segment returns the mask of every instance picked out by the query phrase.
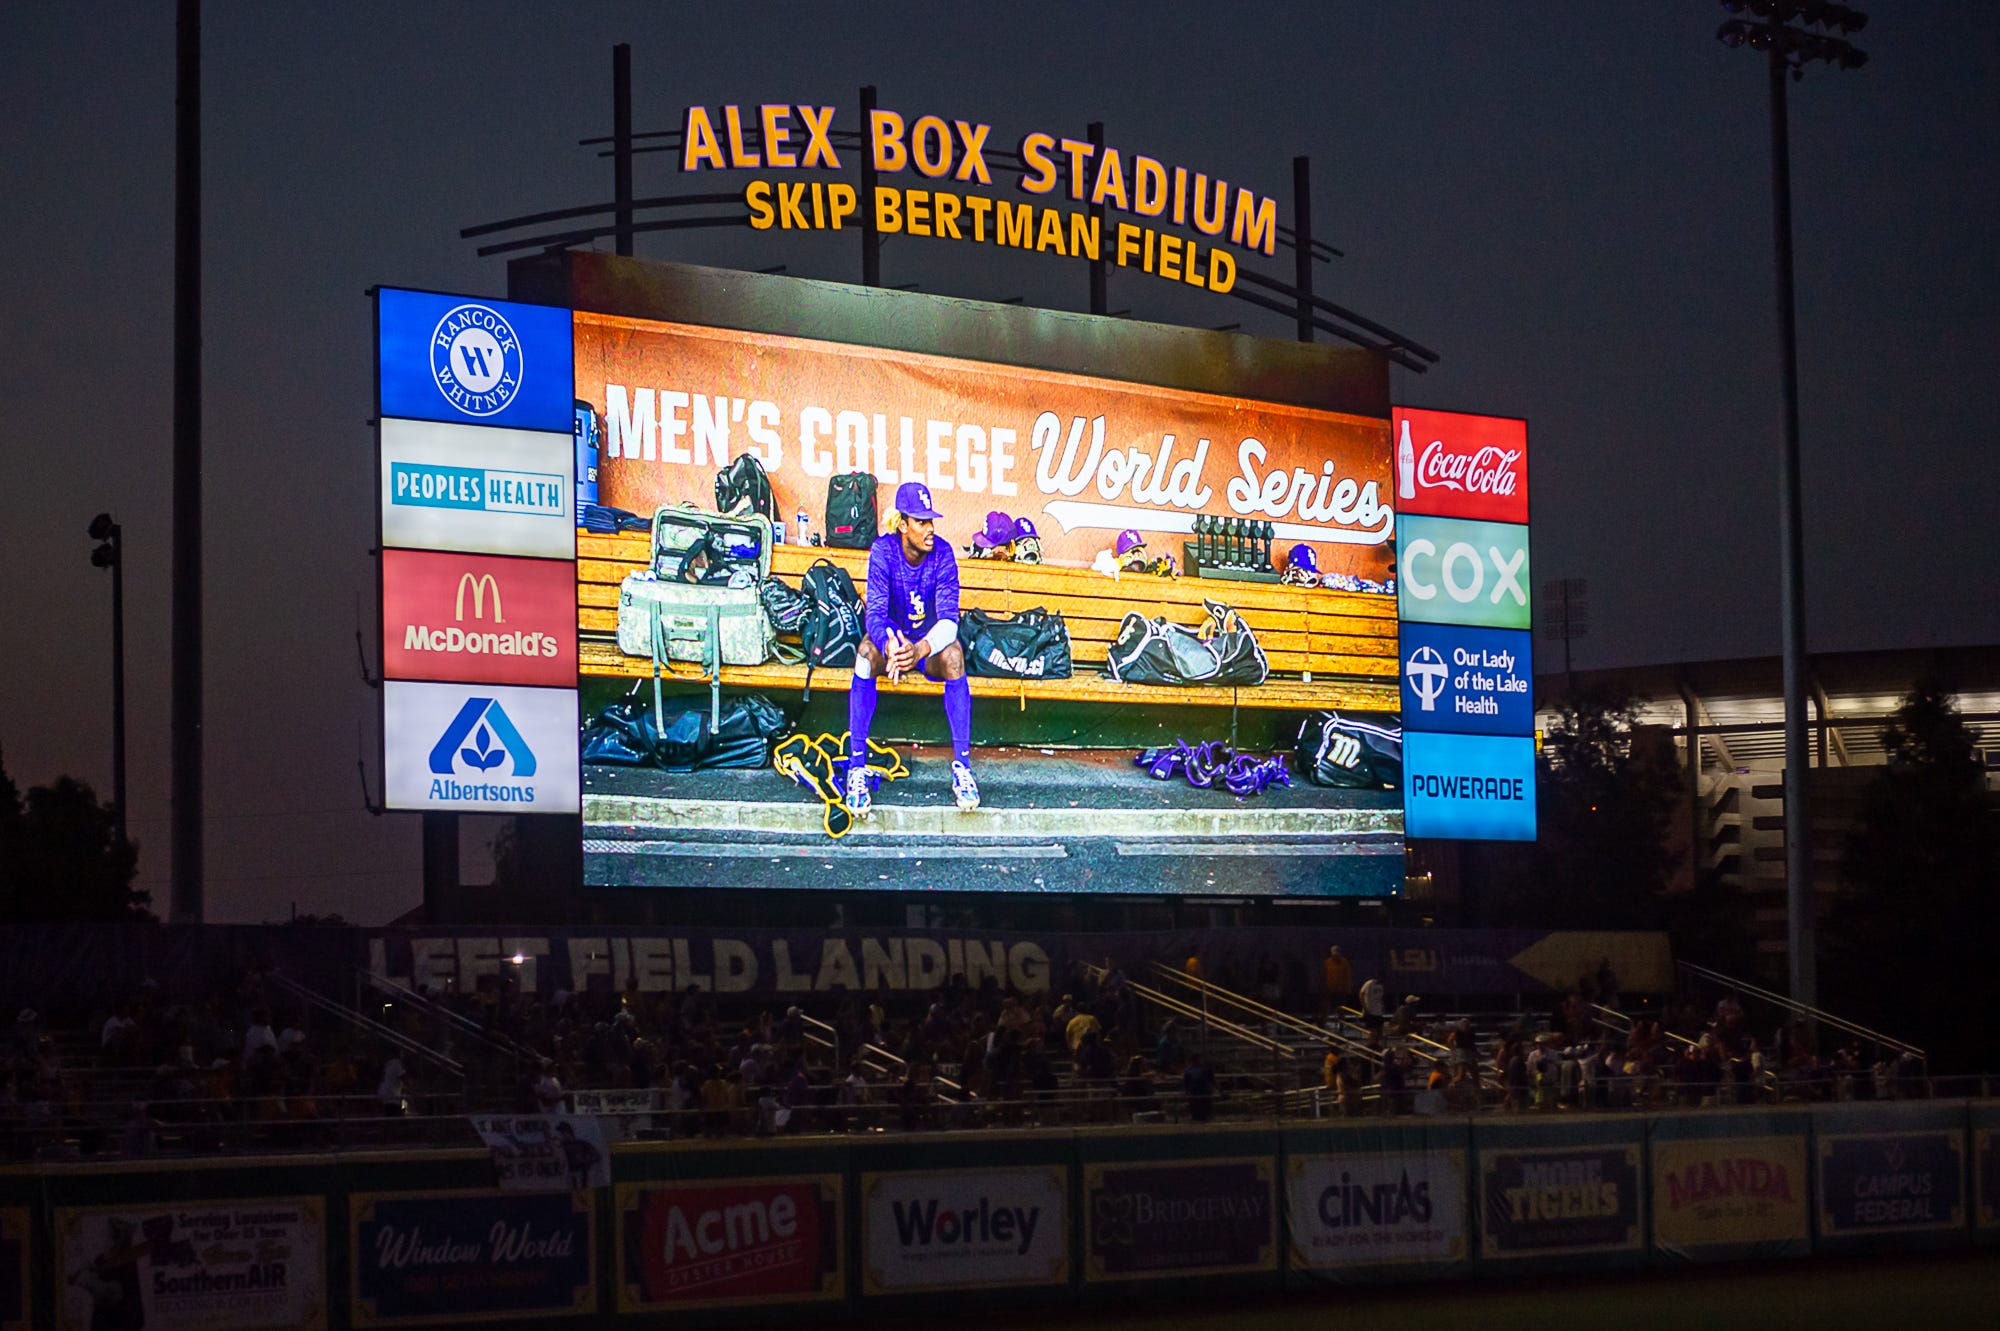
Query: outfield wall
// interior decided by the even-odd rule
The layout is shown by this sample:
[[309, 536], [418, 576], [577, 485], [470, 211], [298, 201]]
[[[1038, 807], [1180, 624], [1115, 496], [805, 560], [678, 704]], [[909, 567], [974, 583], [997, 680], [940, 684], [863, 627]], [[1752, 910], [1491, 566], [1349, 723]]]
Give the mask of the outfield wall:
[[969, 1290], [986, 1306], [1092, 1305], [1185, 1293], [1256, 1296], [1317, 1286], [1964, 1247], [2000, 1242], [2000, 1103], [1959, 1101], [1638, 1115], [1374, 1120], [1263, 1128], [1224, 1126], [622, 1145], [613, 1150], [612, 1186], [573, 1192], [500, 1192], [490, 1158], [476, 1151], [34, 1165], [0, 1169], [0, 1331], [48, 1331], [104, 1325], [139, 1325], [115, 1314], [122, 1300], [139, 1299], [148, 1331], [186, 1327], [544, 1326], [771, 1323], [798, 1315], [962, 1309]]

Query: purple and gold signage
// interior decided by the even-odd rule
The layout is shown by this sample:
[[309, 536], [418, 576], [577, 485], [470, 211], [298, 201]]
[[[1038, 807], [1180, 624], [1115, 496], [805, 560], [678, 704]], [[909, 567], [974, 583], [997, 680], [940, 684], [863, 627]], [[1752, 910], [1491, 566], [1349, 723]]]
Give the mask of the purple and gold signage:
[[1272, 1162], [1266, 1158], [1177, 1163], [1092, 1164], [1085, 1172], [1085, 1275], [1090, 1282], [1253, 1272], [1274, 1269], [1276, 1251]]

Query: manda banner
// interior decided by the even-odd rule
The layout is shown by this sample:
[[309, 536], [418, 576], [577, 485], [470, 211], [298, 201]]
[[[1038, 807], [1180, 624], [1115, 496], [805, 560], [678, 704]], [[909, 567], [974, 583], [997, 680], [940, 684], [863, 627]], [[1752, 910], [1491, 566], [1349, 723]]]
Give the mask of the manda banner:
[[1573, 1148], [1487, 1151], [1480, 1153], [1483, 1208], [1482, 1256], [1489, 1258], [1636, 1251], [1643, 1249], [1642, 1160], [1638, 1145], [1611, 1145]]
[[1964, 1227], [1964, 1134], [1956, 1130], [1873, 1135], [1820, 1135], [1817, 1139], [1820, 1189], [1819, 1222], [1822, 1236], [1955, 1230]]
[[835, 1174], [790, 1178], [727, 1179], [685, 1184], [631, 1184], [618, 1187], [620, 1312], [838, 1300], [844, 1293], [841, 1229], [842, 1184]]
[[355, 1327], [409, 1325], [453, 1318], [477, 1318], [484, 1321], [597, 1311], [592, 1193], [511, 1194], [482, 1189], [406, 1194], [356, 1194], [351, 1200], [352, 1322]]
[[1326, 1270], [1419, 1263], [1440, 1266], [1464, 1262], [1469, 1254], [1464, 1151], [1449, 1150], [1406, 1154], [1392, 1151], [1290, 1156], [1288, 1163], [1287, 1199], [1292, 1265], [1297, 1269]]
[[1066, 1283], [1069, 1277], [1068, 1176], [1062, 1165], [1011, 1169], [864, 1174], [861, 1185], [863, 1293], [868, 1294]]
[[1268, 1157], [1181, 1163], [1092, 1164], [1085, 1167], [1084, 1204], [1086, 1217], [1085, 1278], [1094, 1281], [1245, 1273], [1275, 1270], [1274, 1164]]
[[1660, 1251], [1687, 1257], [1750, 1257], [1801, 1254], [1809, 1249], [1809, 1211], [1806, 1137], [1792, 1136], [1665, 1139], [1656, 1136], [1651, 1146], [1654, 1246]]
[[60, 1208], [56, 1213], [58, 1327], [63, 1331], [104, 1331], [108, 1328], [154, 1331], [229, 1331], [236, 1328], [284, 1327], [318, 1331], [326, 1325], [324, 1202], [318, 1198], [260, 1198], [111, 1208]]

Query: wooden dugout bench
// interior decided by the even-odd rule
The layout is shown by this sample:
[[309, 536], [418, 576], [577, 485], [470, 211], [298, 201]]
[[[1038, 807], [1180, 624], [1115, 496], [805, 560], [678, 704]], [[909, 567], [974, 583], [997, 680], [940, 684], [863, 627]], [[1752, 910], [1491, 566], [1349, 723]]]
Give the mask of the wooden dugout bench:
[[[1029, 680], [968, 676], [975, 696], [1016, 699], [1021, 706], [1038, 699], [1125, 704], [1166, 704], [1394, 712], [1400, 708], [1394, 597], [1271, 584], [1133, 575], [1114, 581], [1090, 570], [973, 559], [960, 555], [961, 606], [1006, 614], [1038, 606], [1062, 614], [1072, 640], [1073, 674], [1068, 679]], [[1250, 625], [1270, 664], [1271, 676], [1260, 686], [1179, 687], [1121, 683], [1098, 674], [1127, 612], [1193, 625], [1202, 622], [1205, 598], [1228, 604]], [[626, 575], [646, 568], [649, 542], [646, 532], [598, 535], [578, 531], [579, 668], [584, 676], [651, 678], [655, 667], [649, 657], [626, 656], [616, 645], [618, 589]], [[826, 557], [846, 567], [864, 597], [867, 551], [781, 545], [773, 550], [772, 571], [794, 587], [811, 563]], [[795, 692], [804, 688], [806, 667], [773, 661], [756, 667], [724, 666], [721, 681], [724, 686]], [[821, 669], [813, 674], [813, 689], [847, 690], [851, 671]], [[667, 670], [677, 681], [706, 682], [700, 666], [676, 661]], [[911, 683], [879, 682], [886, 691], [917, 693], [938, 687], [920, 677]]]

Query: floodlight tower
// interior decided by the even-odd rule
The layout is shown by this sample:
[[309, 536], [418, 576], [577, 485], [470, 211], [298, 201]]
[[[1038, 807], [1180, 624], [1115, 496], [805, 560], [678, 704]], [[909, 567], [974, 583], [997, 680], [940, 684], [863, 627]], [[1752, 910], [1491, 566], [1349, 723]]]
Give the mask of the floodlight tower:
[[1720, 0], [1730, 17], [1721, 24], [1716, 38], [1731, 48], [1747, 47], [1767, 54], [1770, 102], [1778, 315], [1784, 401], [1784, 428], [1780, 467], [1781, 599], [1785, 742], [1784, 788], [1790, 997], [1806, 1007], [1817, 1006], [1815, 900], [1811, 875], [1806, 654], [1795, 315], [1786, 83], [1802, 79], [1807, 66], [1817, 61], [1845, 70], [1861, 69], [1868, 57], [1846, 38], [1864, 28], [1868, 17], [1845, 5], [1817, 0]]

